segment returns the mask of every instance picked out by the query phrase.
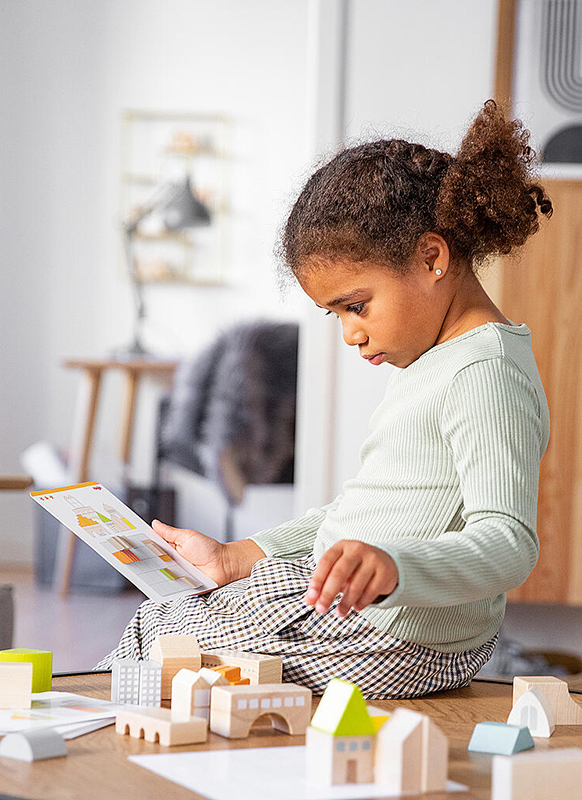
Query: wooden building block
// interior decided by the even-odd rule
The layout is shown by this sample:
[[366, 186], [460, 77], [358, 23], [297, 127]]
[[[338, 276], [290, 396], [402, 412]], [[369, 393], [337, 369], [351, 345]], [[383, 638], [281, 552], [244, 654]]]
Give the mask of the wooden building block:
[[200, 672], [183, 669], [177, 673], [172, 682], [171, 717], [173, 721], [186, 721], [193, 716], [204, 718], [208, 725], [210, 716], [210, 695], [212, 686]]
[[511, 756], [494, 755], [493, 759], [491, 800], [555, 800], [579, 800], [582, 794], [582, 750], [578, 748], [562, 748], [564, 749], [536, 750]]
[[33, 664], [30, 662], [17, 662], [15, 663], [0, 663], [0, 709], [13, 708], [20, 708], [22, 709], [31, 707], [31, 696], [33, 676]]
[[555, 725], [567, 725], [582, 724], [582, 707], [570, 696], [568, 684], [561, 679], [551, 676], [519, 676], [514, 678], [513, 685], [513, 703], [515, 704], [522, 694], [533, 688], [540, 690], [545, 695], [552, 712]]
[[268, 715], [274, 728], [293, 735], [304, 734], [311, 716], [311, 690], [293, 683], [279, 684], [219, 686], [212, 689], [210, 719], [210, 727], [212, 731], [228, 738], [244, 738], [248, 736], [253, 723], [261, 716]]
[[126, 704], [153, 707], [159, 707], [161, 703], [161, 692], [162, 674], [161, 663], [152, 661], [141, 661], [123, 658], [113, 660], [111, 675], [111, 701], [117, 704]]
[[376, 742], [376, 732], [386, 723], [388, 716], [385, 711], [367, 706], [360, 689], [356, 684], [340, 679], [332, 679], [328, 684], [306, 733], [306, 769], [308, 781], [329, 785], [334, 785], [374, 781], [374, 758]]
[[223, 675], [213, 670], [208, 668], [202, 667], [198, 672], [209, 684], [212, 689], [215, 686], [227, 686], [230, 684]]
[[161, 634], [155, 641], [149, 653], [149, 659], [158, 662], [162, 665], [162, 686], [161, 693], [162, 699], [171, 699], [172, 680], [180, 669], [189, 669], [197, 672], [202, 665], [198, 643], [194, 634]]
[[515, 702], [508, 718], [507, 723], [512, 725], [527, 726], [534, 737], [549, 738], [553, 733], [555, 728], [552, 710], [545, 694], [533, 685], [529, 690], [519, 696]]
[[61, 735], [53, 729], [37, 729], [7, 734], [0, 742], [0, 756], [25, 761], [34, 761], [65, 756], [67, 755], [67, 747], [65, 741]]
[[52, 665], [53, 655], [51, 651], [37, 650], [24, 648], [8, 649], [0, 651], [0, 663], [7, 662], [30, 662], [33, 666], [32, 693], [51, 691], [52, 685]]
[[282, 683], [282, 660], [279, 656], [275, 656], [224, 649], [215, 649], [217, 650], [201, 651], [202, 667], [209, 667], [228, 665], [232, 665], [241, 667], [241, 678], [249, 678], [251, 685]]
[[476, 725], [468, 746], [468, 751], [504, 755], [512, 755], [525, 750], [533, 748], [535, 744], [530, 731], [528, 727], [493, 721], [484, 721]]
[[158, 742], [165, 746], [173, 746], [205, 742], [207, 738], [207, 723], [205, 719], [197, 717], [192, 717], [186, 721], [172, 721], [171, 710], [164, 708], [145, 708], [140, 710], [132, 709], [125, 709], [116, 715], [116, 732], [123, 735], [129, 735], [134, 738], [142, 738], [150, 742]]
[[112, 703], [119, 704], [126, 704], [139, 705], [139, 697], [140, 662], [136, 660], [127, 658], [117, 658], [113, 660], [111, 671], [111, 693], [110, 698]]
[[161, 663], [151, 660], [139, 662], [140, 669], [139, 680], [139, 706], [160, 707], [161, 703], [162, 673]]
[[416, 793], [445, 791], [448, 766], [448, 741], [438, 727], [426, 716], [408, 709], [397, 708], [386, 723], [381, 727], [376, 736], [375, 767], [375, 782], [389, 786], [394, 793]]
[[427, 716], [423, 714], [422, 747], [421, 791], [425, 793], [444, 792], [446, 788], [448, 769], [448, 739], [438, 726]]
[[225, 677], [229, 684], [233, 684], [241, 679], [241, 668], [237, 666], [223, 665], [218, 666], [214, 666], [209, 668], [212, 670], [218, 672]]
[[334, 678], [328, 684], [311, 721], [311, 726], [335, 736], [373, 735], [376, 731], [367, 708], [365, 700], [358, 686], [345, 680]]
[[351, 783], [374, 783], [374, 761], [375, 735], [336, 736], [309, 725], [306, 730], [306, 777], [310, 782], [328, 785], [339, 785]]

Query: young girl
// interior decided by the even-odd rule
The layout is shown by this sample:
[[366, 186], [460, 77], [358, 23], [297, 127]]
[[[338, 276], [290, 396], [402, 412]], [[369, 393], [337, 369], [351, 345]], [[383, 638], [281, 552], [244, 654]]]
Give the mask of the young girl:
[[315, 304], [340, 318], [345, 342], [373, 364], [394, 364], [384, 398], [374, 412], [360, 453], [361, 467], [330, 505], [309, 509], [304, 516], [238, 542], [222, 544], [196, 531], [175, 529], [156, 521], [153, 527], [185, 557], [220, 584], [213, 592], [159, 605], [145, 600], [127, 627], [117, 648], [97, 666], [107, 669], [115, 657], [145, 658], [159, 633], [195, 633], [202, 649], [227, 648], [282, 656], [284, 681], [299, 682], [320, 695], [334, 675], [357, 683], [368, 699], [408, 697], [465, 686], [492, 654], [504, 613], [506, 592], [524, 582], [537, 560], [536, 518], [539, 465], [549, 438], [549, 410], [531, 349], [530, 330], [505, 318], [483, 289], [473, 270], [489, 256], [512, 251], [538, 229], [539, 213], [550, 216], [553, 209], [542, 188], [531, 181], [533, 154], [521, 122], [508, 120], [491, 99], [472, 122], [456, 157], [403, 140], [379, 140], [343, 150], [311, 176], [293, 207], [282, 236], [283, 275], [292, 275]]

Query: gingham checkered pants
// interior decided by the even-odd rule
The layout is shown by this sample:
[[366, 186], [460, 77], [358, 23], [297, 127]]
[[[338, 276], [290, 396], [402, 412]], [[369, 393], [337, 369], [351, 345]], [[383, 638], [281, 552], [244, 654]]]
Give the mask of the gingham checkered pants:
[[159, 604], [149, 600], [142, 603], [127, 626], [117, 647], [94, 668], [109, 669], [114, 658], [146, 659], [157, 635], [194, 633], [202, 650], [225, 648], [282, 656], [284, 681], [298, 683], [321, 695], [330, 679], [337, 677], [356, 683], [367, 699], [418, 697], [431, 692], [464, 687], [492, 655], [498, 635], [479, 647], [462, 653], [443, 653], [421, 645], [400, 640], [377, 628], [352, 609], [343, 620], [331, 613], [340, 601], [336, 598], [330, 612], [322, 616], [302, 601], [315, 565], [313, 555], [293, 561], [264, 558], [254, 565], [250, 576], [214, 590], [207, 594]]

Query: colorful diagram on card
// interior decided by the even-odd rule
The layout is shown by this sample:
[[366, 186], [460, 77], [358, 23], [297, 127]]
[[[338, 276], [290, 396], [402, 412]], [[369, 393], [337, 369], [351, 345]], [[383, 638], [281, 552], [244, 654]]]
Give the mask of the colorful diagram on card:
[[201, 593], [216, 588], [217, 584], [180, 556], [145, 522], [101, 484], [91, 482], [39, 492], [32, 492], [31, 497], [98, 553], [150, 598], [157, 602], [173, 600], [185, 595]]

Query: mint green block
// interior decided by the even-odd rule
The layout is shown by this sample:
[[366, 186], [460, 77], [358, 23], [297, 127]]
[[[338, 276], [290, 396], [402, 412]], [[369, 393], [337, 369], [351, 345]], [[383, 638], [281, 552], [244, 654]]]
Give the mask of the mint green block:
[[33, 672], [32, 693], [51, 691], [52, 687], [52, 652], [46, 651], [22, 648], [6, 650], [0, 651], [0, 662], [19, 662], [23, 663], [30, 662], [33, 664]]
[[487, 721], [476, 724], [468, 747], [469, 751], [503, 755], [512, 755], [534, 747], [534, 741], [527, 726], [510, 725], [502, 722]]

